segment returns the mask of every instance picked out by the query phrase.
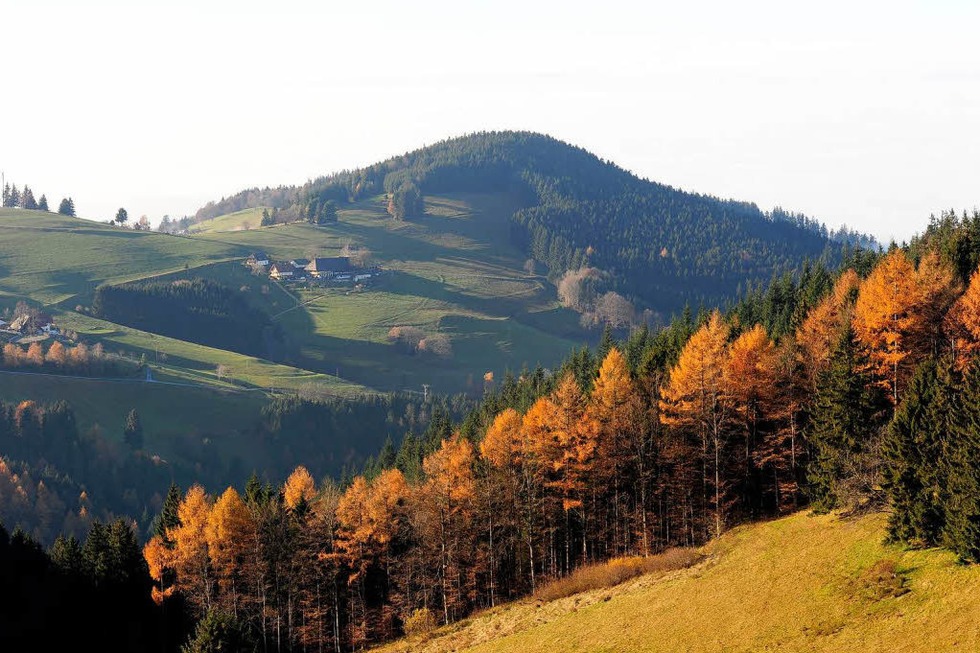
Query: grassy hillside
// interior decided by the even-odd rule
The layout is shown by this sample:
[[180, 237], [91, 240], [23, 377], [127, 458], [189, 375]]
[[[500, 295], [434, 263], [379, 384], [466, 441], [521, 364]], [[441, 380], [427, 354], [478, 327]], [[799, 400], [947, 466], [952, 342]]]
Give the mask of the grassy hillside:
[[6, 304], [18, 297], [27, 297], [47, 305], [60, 304], [67, 308], [89, 301], [96, 286], [103, 282], [117, 283], [195, 267], [213, 262], [246, 256], [241, 248], [228, 244], [112, 227], [108, 225], [44, 212], [0, 208], [0, 295], [7, 295]]
[[[359, 395], [369, 390], [330, 376], [124, 327], [74, 312], [76, 304], [87, 305], [98, 283], [118, 283], [169, 274], [212, 277], [215, 261], [228, 263], [216, 269], [243, 270], [239, 263], [248, 251], [240, 245], [123, 229], [79, 219], [44, 212], [4, 209], [0, 210], [0, 307], [10, 307], [22, 298], [43, 304], [61, 326], [77, 331], [87, 342], [102, 342], [109, 352], [148, 357], [157, 380], [206, 385], [219, 389], [240, 387], [316, 392], [333, 395]], [[273, 312], [296, 303], [289, 295], [275, 287], [273, 296], [282, 302], [281, 306], [272, 299], [265, 299], [266, 307]], [[218, 380], [215, 369], [219, 364], [227, 368], [227, 377]], [[238, 280], [218, 277], [219, 281], [231, 283]], [[255, 294], [264, 297], [258, 287]]]
[[537, 651], [698, 652], [745, 651], [903, 651], [907, 652], [974, 651], [980, 647], [980, 568], [959, 565], [950, 553], [938, 550], [909, 551], [884, 543], [886, 516], [878, 514], [851, 519], [800, 513], [777, 521], [738, 528], [703, 549], [708, 558], [696, 567], [659, 576], [642, 577], [611, 589], [588, 592], [549, 603], [528, 600], [499, 607], [427, 636], [404, 640], [380, 649], [389, 653], [408, 651], [482, 651], [532, 653]]
[[[524, 270], [525, 258], [509, 244], [507, 216], [514, 208], [505, 194], [454, 194], [427, 198], [425, 217], [396, 222], [386, 214], [381, 196], [358, 202], [339, 212], [339, 222], [326, 226], [292, 224], [230, 233], [207, 229], [198, 238], [226, 246], [265, 250], [275, 259], [337, 254], [346, 243], [369, 249], [375, 262], [385, 267], [386, 276], [359, 292], [346, 287], [284, 290], [266, 279], [256, 278], [237, 265], [212, 266], [207, 273], [234, 287], [251, 287], [250, 296], [284, 328], [293, 346], [288, 363], [385, 390], [419, 389], [424, 382], [443, 392], [482, 387], [484, 372], [519, 371], [522, 366], [553, 365], [591, 336], [578, 327], [576, 314], [557, 305], [552, 287], [542, 276]], [[415, 326], [430, 334], [446, 334], [451, 340], [454, 355], [446, 359], [405, 353], [386, 339], [394, 326]]]
[[238, 231], [261, 227], [262, 212], [265, 207], [255, 207], [223, 215], [197, 224], [191, 229], [192, 233]]

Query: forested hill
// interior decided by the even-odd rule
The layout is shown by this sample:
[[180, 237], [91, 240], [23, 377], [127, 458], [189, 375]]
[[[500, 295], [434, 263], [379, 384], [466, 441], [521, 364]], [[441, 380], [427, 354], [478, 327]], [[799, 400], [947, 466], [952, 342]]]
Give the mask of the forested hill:
[[249, 207], [270, 206], [281, 209], [284, 219], [302, 219], [317, 213], [328, 202], [342, 204], [385, 193], [389, 199], [389, 210], [396, 218], [410, 218], [422, 209], [421, 196], [462, 191], [505, 193], [519, 198], [521, 208], [510, 217], [512, 239], [530, 257], [547, 266], [551, 278], [557, 280], [564, 272], [590, 266], [604, 273], [605, 285], [656, 310], [674, 311], [687, 303], [713, 305], [730, 297], [748, 282], [766, 281], [783, 272], [798, 269], [804, 259], [824, 257], [835, 263], [845, 246], [841, 241], [868, 243], [868, 238], [845, 230], [832, 234], [817, 222], [780, 210], [765, 214], [754, 204], [689, 193], [638, 177], [580, 148], [547, 136], [526, 132], [489, 132], [447, 140], [362, 169], [321, 177], [300, 187], [248, 190], [202, 208], [196, 217], [201, 220]]

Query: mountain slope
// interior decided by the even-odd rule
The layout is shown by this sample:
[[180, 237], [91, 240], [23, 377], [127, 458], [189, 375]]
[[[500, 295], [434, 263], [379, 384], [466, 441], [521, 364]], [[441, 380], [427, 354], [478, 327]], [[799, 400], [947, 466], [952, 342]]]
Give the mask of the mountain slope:
[[885, 515], [879, 514], [850, 519], [799, 513], [780, 520], [738, 528], [704, 548], [708, 559], [697, 567], [660, 576], [643, 577], [614, 588], [585, 593], [543, 604], [530, 600], [498, 607], [428, 636], [402, 640], [380, 651], [481, 651], [533, 653], [539, 651], [664, 651], [714, 652], [729, 651], [928, 651], [977, 650], [980, 642], [980, 567], [958, 565], [953, 555], [939, 550], [909, 551], [883, 543]]
[[612, 275], [611, 287], [639, 301], [640, 305], [664, 312], [678, 311], [685, 302], [713, 305], [730, 298], [748, 282], [768, 281], [775, 274], [797, 269], [805, 258], [839, 257], [843, 246], [828, 239], [825, 229], [780, 211], [774, 217], [763, 214], [755, 205], [688, 193], [640, 178], [584, 150], [543, 135], [525, 132], [499, 132], [477, 134], [444, 141], [365, 168], [321, 178], [300, 187], [245, 191], [198, 211], [201, 218], [254, 206], [269, 205], [281, 207], [287, 216], [304, 217], [329, 200], [342, 205], [382, 192], [395, 199], [418, 190], [424, 195], [458, 192], [496, 193], [514, 198], [516, 209], [508, 215], [511, 242], [548, 269], [553, 280], [568, 270], [591, 264]]

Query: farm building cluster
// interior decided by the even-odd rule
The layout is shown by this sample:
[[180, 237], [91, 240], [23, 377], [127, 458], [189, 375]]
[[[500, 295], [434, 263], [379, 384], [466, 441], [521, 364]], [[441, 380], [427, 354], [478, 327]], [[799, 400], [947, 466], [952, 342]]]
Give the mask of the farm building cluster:
[[245, 263], [253, 269], [266, 272], [270, 278], [282, 282], [326, 282], [359, 284], [378, 276], [382, 272], [377, 266], [363, 267], [352, 264], [350, 258], [342, 256], [332, 257], [299, 258], [286, 261], [278, 261], [272, 262], [266, 253], [259, 251], [252, 254]]
[[36, 309], [22, 308], [18, 305], [18, 310], [10, 320], [0, 319], [0, 333], [6, 341], [27, 343], [53, 336], [60, 335], [60, 331], [53, 322], [51, 316]]

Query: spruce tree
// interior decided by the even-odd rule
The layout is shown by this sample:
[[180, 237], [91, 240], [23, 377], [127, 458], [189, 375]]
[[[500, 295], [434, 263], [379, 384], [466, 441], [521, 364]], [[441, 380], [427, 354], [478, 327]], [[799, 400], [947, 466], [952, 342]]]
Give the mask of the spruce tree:
[[52, 561], [60, 570], [64, 574], [69, 576], [80, 577], [84, 572], [84, 562], [82, 550], [82, 546], [74, 536], [66, 537], [63, 535], [59, 535], [51, 549], [50, 554]]
[[942, 523], [942, 509], [938, 494], [938, 455], [946, 436], [944, 419], [936, 414], [937, 407], [943, 403], [938, 398], [943, 392], [940, 386], [938, 365], [933, 358], [921, 364], [912, 380], [888, 430], [883, 445], [883, 452], [886, 458], [885, 484], [893, 509], [889, 522], [890, 537], [894, 540], [916, 545], [930, 545], [936, 542]]
[[980, 562], [980, 359], [976, 359], [961, 384], [960, 407], [952, 432], [946, 443], [943, 461], [946, 489], [943, 498], [945, 517], [945, 525], [942, 536], [942, 543], [958, 554], [963, 561]]
[[855, 345], [853, 332], [848, 327], [840, 338], [832, 354], [829, 367], [819, 376], [810, 417], [809, 441], [811, 449], [811, 458], [807, 470], [808, 492], [813, 508], [818, 511], [828, 511], [841, 506], [846, 498], [841, 495], [841, 480], [856, 467], [856, 458], [861, 455], [873, 432], [876, 407], [872, 391], [867, 388]]
[[38, 201], [37, 209], [45, 212], [49, 212], [49, 208], [48, 201], [46, 195], [42, 194], [42, 195]]
[[181, 490], [175, 483], [171, 483], [159, 516], [156, 521], [154, 528], [154, 534], [160, 537], [169, 545], [173, 543], [167, 538], [167, 531], [174, 529], [182, 524], [178, 515], [178, 511], [182, 498]]
[[32, 191], [26, 184], [22, 193], [20, 207], [29, 210], [36, 210], [38, 206]]
[[59, 214], [71, 217], [75, 217], [75, 209], [73, 201], [70, 197], [68, 198], [63, 198], [60, 203], [58, 211]]

